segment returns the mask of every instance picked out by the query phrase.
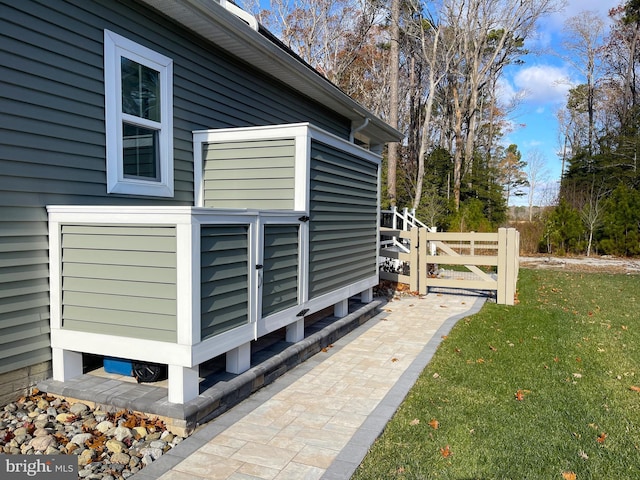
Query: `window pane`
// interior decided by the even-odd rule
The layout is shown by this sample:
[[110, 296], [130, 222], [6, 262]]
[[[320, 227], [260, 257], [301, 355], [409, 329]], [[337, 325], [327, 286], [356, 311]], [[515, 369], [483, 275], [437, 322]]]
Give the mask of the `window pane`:
[[125, 123], [123, 121], [123, 164], [125, 177], [141, 177], [158, 181], [160, 180], [158, 162], [159, 158], [158, 149], [158, 131]]
[[125, 113], [154, 121], [160, 122], [160, 76], [159, 72], [124, 57], [121, 57], [122, 81], [122, 110]]

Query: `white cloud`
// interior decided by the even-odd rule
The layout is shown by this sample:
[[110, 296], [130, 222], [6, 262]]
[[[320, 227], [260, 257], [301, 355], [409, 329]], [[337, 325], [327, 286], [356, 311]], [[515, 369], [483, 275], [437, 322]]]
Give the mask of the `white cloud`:
[[513, 78], [514, 89], [524, 93], [524, 101], [536, 104], [554, 104], [558, 105], [563, 104], [566, 100], [566, 96], [570, 88], [574, 86], [576, 82], [571, 79], [567, 71], [563, 68], [550, 65], [539, 64], [534, 66], [520, 68], [515, 74]]
[[622, 0], [568, 0], [567, 4], [564, 9], [550, 16], [551, 27], [556, 28], [561, 28], [564, 26], [564, 22], [569, 18], [579, 15], [581, 12], [588, 11], [596, 12], [607, 24], [610, 21], [608, 15], [610, 9], [617, 7], [622, 3]]

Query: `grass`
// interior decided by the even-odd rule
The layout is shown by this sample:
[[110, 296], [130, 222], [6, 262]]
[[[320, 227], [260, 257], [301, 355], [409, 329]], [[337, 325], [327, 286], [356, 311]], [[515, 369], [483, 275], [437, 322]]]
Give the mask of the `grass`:
[[446, 338], [399, 409], [354, 475], [355, 480], [390, 479], [619, 479], [640, 478], [640, 392], [633, 389], [640, 384], [640, 276], [575, 273], [521, 269], [518, 287], [520, 303], [512, 308], [487, 303], [478, 314], [460, 321]]

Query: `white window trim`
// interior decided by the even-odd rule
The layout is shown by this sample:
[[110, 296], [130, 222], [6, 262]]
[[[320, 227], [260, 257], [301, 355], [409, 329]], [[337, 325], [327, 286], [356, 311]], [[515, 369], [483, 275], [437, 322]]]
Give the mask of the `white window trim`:
[[[106, 127], [106, 153], [107, 193], [168, 197], [173, 197], [174, 193], [173, 125], [173, 60], [113, 32], [104, 30], [105, 117]], [[122, 113], [121, 56], [129, 59], [160, 72], [161, 129], [159, 133], [159, 181], [147, 180], [140, 178], [125, 178], [123, 168], [123, 135], [122, 122], [125, 117], [132, 117]], [[144, 119], [134, 118], [137, 125], [145, 126]]]

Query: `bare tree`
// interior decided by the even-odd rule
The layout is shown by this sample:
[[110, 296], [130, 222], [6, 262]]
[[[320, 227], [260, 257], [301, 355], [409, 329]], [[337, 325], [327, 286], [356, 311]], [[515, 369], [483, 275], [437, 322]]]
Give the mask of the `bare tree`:
[[545, 159], [542, 153], [538, 150], [531, 150], [527, 155], [527, 161], [525, 169], [528, 185], [528, 191], [527, 195], [529, 214], [529, 221], [532, 221], [534, 202], [537, 200], [538, 188], [548, 180], [548, 171], [545, 165]]
[[542, 17], [558, 9], [561, 5], [560, 0], [443, 0], [441, 14], [442, 22], [446, 24], [453, 33], [447, 38], [454, 42], [457, 62], [450, 71], [451, 100], [453, 107], [453, 134], [455, 138], [454, 157], [454, 197], [457, 208], [460, 201], [460, 191], [463, 169], [469, 168], [473, 157], [480, 120], [483, 94], [489, 96], [495, 92], [487, 91], [493, 81], [499, 77], [504, 67], [515, 60], [522, 52], [523, 41], [533, 33], [537, 21]]
[[588, 241], [587, 245], [586, 256], [589, 257], [592, 249], [593, 239], [595, 231], [602, 223], [603, 207], [603, 201], [610, 192], [606, 191], [602, 183], [600, 185], [596, 191], [595, 180], [595, 176], [590, 189], [586, 194], [583, 205], [580, 211], [580, 215], [588, 233]]
[[416, 184], [413, 208], [417, 209], [421, 202], [424, 177], [424, 162], [431, 146], [431, 134], [430, 130], [434, 104], [440, 82], [446, 77], [454, 52], [451, 43], [442, 45], [441, 38], [443, 31], [443, 27], [432, 20], [420, 20], [418, 32], [423, 61], [427, 68], [427, 85], [425, 89], [426, 101], [425, 99], [417, 162], [418, 167], [417, 171]]
[[[399, 111], [400, 53], [400, 0], [391, 0], [391, 11], [390, 66], [390, 93], [389, 120], [391, 125], [397, 129], [399, 121]], [[391, 206], [395, 206], [397, 193], [396, 175], [398, 156], [398, 143], [395, 142], [388, 144], [387, 193]]]
[[588, 129], [587, 150], [590, 158], [593, 154], [593, 148], [595, 140], [595, 92], [602, 68], [598, 51], [603, 46], [605, 23], [596, 12], [586, 11], [565, 21], [565, 29], [568, 39], [562, 44], [570, 54], [564, 58], [585, 78], [587, 88], [575, 91], [583, 93], [586, 98], [582, 99], [586, 107], [588, 122]]

